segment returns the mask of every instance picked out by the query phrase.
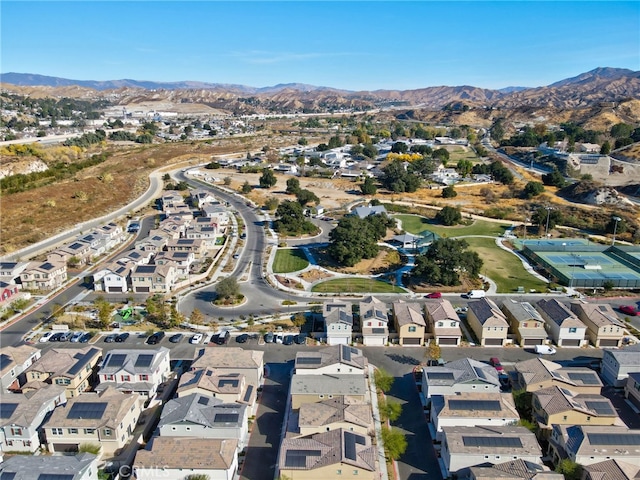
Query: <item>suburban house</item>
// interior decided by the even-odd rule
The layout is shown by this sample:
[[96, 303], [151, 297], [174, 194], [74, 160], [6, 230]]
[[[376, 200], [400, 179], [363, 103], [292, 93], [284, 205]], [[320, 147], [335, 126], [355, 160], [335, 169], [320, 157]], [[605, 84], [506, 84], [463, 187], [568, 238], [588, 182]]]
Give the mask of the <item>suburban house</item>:
[[28, 266], [28, 262], [0, 262], [0, 280], [4, 281], [8, 283], [15, 283], [20, 277], [21, 272], [25, 270]]
[[291, 381], [290, 389], [291, 401], [291, 408], [296, 411], [303, 403], [316, 403], [339, 396], [350, 396], [355, 400], [361, 402], [369, 402], [368, 386], [365, 377], [360, 375], [345, 374], [303, 375], [297, 374], [293, 374]]
[[588, 342], [585, 338], [587, 326], [576, 317], [569, 308], [556, 299], [544, 299], [537, 302], [537, 308], [546, 322], [546, 326], [549, 336], [558, 346], [565, 347], [581, 347]]
[[[546, 466], [539, 463], [516, 459], [489, 466], [475, 466], [470, 468], [470, 480], [494, 480], [502, 478], [513, 480], [565, 480], [564, 474], [552, 471]], [[598, 478], [598, 480], [606, 480], [604, 479]]]
[[104, 236], [108, 239], [106, 247], [107, 250], [111, 249], [114, 246], [123, 241], [126, 237], [125, 232], [122, 226], [112, 222], [109, 223], [96, 228], [93, 232], [95, 234]]
[[176, 280], [176, 270], [173, 265], [137, 265], [130, 274], [132, 289], [134, 293], [169, 293], [172, 289]]
[[579, 394], [563, 387], [553, 386], [532, 392], [532, 415], [539, 428], [538, 433], [541, 437], [548, 437], [551, 432], [552, 425], [615, 425], [622, 424], [610, 400], [598, 394]]
[[21, 384], [25, 383], [26, 377], [23, 372], [41, 357], [42, 351], [39, 349], [29, 345], [24, 344], [16, 347], [12, 346], [3, 347], [0, 353], [0, 383], [1, 391], [5, 392], [9, 390], [18, 390]]
[[368, 362], [362, 351], [356, 348], [345, 345], [335, 345], [337, 346], [328, 347], [315, 351], [301, 351], [296, 353], [295, 362], [295, 373], [299, 375], [349, 374], [368, 375]]
[[353, 316], [351, 310], [351, 304], [346, 302], [324, 302], [322, 314], [325, 325], [326, 338], [328, 345], [347, 345], [352, 342], [353, 322]]
[[94, 290], [109, 293], [124, 293], [130, 290], [130, 275], [134, 265], [133, 263], [125, 264], [118, 262], [111, 262], [93, 274], [93, 280]]
[[504, 426], [517, 423], [520, 418], [515, 406], [513, 396], [509, 393], [464, 392], [454, 395], [441, 396], [437, 395], [431, 397], [430, 421], [435, 431], [435, 440], [441, 443], [443, 435], [443, 427], [468, 426]]
[[371, 215], [382, 214], [387, 214], [386, 208], [382, 205], [377, 205], [375, 206], [361, 206], [354, 208], [351, 212], [351, 214], [363, 219]]
[[64, 387], [56, 385], [50, 385], [44, 388], [25, 394], [3, 394], [0, 412], [0, 452], [35, 452], [41, 445], [39, 435], [39, 430], [50, 411], [51, 413], [58, 405], [67, 402]]
[[395, 328], [398, 336], [400, 346], [422, 346], [424, 343], [426, 324], [422, 311], [421, 304], [412, 302], [397, 301], [392, 303]]
[[437, 366], [423, 367], [422, 384], [422, 393], [426, 399], [438, 395], [447, 396], [467, 392], [478, 392], [499, 393], [501, 386], [497, 372], [494, 367], [470, 358], [465, 358], [450, 362], [443, 366]]
[[195, 258], [201, 258], [206, 250], [205, 245], [202, 239], [181, 238], [177, 239], [171, 239], [167, 242], [166, 247], [167, 252], [188, 252], [193, 254]]
[[630, 464], [624, 461], [613, 458], [613, 459], [602, 461], [594, 464], [588, 465], [582, 467], [583, 475], [583, 480], [632, 480], [640, 478], [640, 466]]
[[620, 388], [624, 386], [629, 373], [640, 371], [640, 344], [636, 344], [619, 349], [611, 349], [605, 348], [603, 351], [603, 357], [601, 365], [601, 375], [604, 382], [615, 387]]
[[613, 459], [640, 467], [640, 430], [629, 429], [625, 426], [583, 426], [553, 425], [549, 446], [549, 452], [554, 464], [565, 458], [584, 466]]
[[495, 464], [511, 460], [520, 460], [537, 464], [542, 464], [542, 451], [535, 435], [525, 427], [519, 426], [461, 426], [451, 427], [445, 426], [443, 430], [443, 437], [441, 455], [444, 467], [450, 476], [456, 473], [461, 479], [470, 467], [491, 463]]
[[640, 409], [640, 372], [632, 372], [628, 374], [628, 377], [624, 387], [625, 398], [634, 405], [638, 409]]
[[495, 302], [487, 298], [482, 299], [468, 303], [467, 320], [474, 333], [482, 346], [503, 346], [507, 343], [509, 326], [506, 316], [498, 307]]
[[372, 296], [369, 296], [359, 303], [360, 326], [363, 338], [363, 344], [366, 346], [383, 346], [387, 345], [389, 336], [388, 321], [388, 308], [385, 303]]
[[170, 350], [164, 346], [153, 350], [129, 349], [114, 349], [107, 353], [98, 372], [99, 384], [96, 388], [98, 392], [110, 387], [123, 393], [136, 393], [143, 397], [151, 398], [156, 394], [159, 385], [168, 379], [171, 372], [170, 363]]
[[380, 476], [376, 465], [377, 447], [371, 444], [369, 435], [362, 435], [342, 429], [338, 429], [302, 437], [284, 439], [281, 444], [278, 465], [278, 472], [279, 478], [299, 478], [323, 480], [339, 480], [347, 476], [356, 476], [360, 479], [373, 480], [379, 480]]
[[430, 300], [425, 303], [427, 330], [433, 335], [436, 345], [443, 346], [459, 346], [462, 338], [462, 332], [460, 326], [460, 320], [451, 303], [447, 300], [441, 298], [439, 299]]
[[37, 290], [48, 291], [53, 290], [63, 285], [67, 279], [67, 268], [66, 263], [62, 263], [45, 261], [46, 262], [30, 262], [27, 266], [20, 274], [20, 280], [24, 290]]
[[45, 387], [50, 384], [65, 386], [66, 395], [68, 399], [79, 396], [83, 392], [90, 389], [94, 376], [95, 370], [102, 355], [102, 349], [94, 347], [86, 347], [82, 348], [52, 348], [48, 350], [26, 370], [26, 382], [21, 388], [22, 394]]
[[[47, 261], [51, 262], [64, 263], [83, 265], [90, 263], [92, 254], [93, 253], [90, 244], [83, 241], [75, 240], [74, 241], [61, 247], [56, 249], [47, 255]], [[75, 259], [73, 263], [71, 259]]]
[[248, 384], [255, 385], [259, 388], [264, 384], [264, 352], [253, 350], [247, 350], [237, 347], [228, 347], [230, 348], [219, 349], [211, 348], [202, 350], [200, 355], [196, 358], [191, 366], [190, 371], [193, 372], [199, 369], [203, 369], [210, 368], [216, 375], [233, 374], [241, 374], [245, 376]]
[[101, 445], [101, 455], [107, 456], [116, 455], [129, 441], [141, 414], [142, 403], [138, 394], [124, 394], [112, 389], [107, 389], [98, 394], [94, 393], [87, 393], [68, 400], [66, 404], [56, 408], [44, 427], [44, 431], [49, 452], [77, 452], [80, 445], [87, 443]]
[[176, 398], [169, 401], [163, 407], [160, 420], [157, 428], [160, 436], [200, 438], [233, 439], [237, 441], [239, 450], [243, 450], [248, 440], [248, 409], [246, 405], [235, 403], [225, 403], [220, 399], [198, 393], [193, 393], [186, 396]]
[[609, 347], [620, 347], [625, 333], [625, 326], [623, 322], [619, 320], [613, 308], [608, 304], [600, 304], [588, 303], [584, 301], [571, 302], [571, 310], [587, 327], [586, 333], [589, 340], [596, 348]]
[[217, 203], [217, 199], [215, 197], [211, 192], [201, 189], [193, 189], [190, 194], [190, 201], [192, 206], [196, 208], [200, 208], [206, 204], [210, 204]]
[[9, 283], [3, 280], [0, 280], [0, 311], [5, 309], [9, 307], [11, 303], [19, 298], [20, 290], [19, 286], [15, 283]]
[[528, 347], [545, 344], [547, 340], [547, 333], [544, 320], [538, 311], [528, 302], [519, 302], [512, 299], [505, 299], [502, 305], [502, 311], [505, 315], [510, 325], [512, 332], [516, 334], [517, 343], [522, 347]]
[[179, 398], [194, 393], [198, 393], [210, 396], [227, 403], [242, 403], [248, 405], [251, 411], [256, 407], [255, 403], [257, 387], [255, 385], [247, 383], [246, 376], [237, 373], [217, 375], [213, 369], [207, 368], [202, 368], [186, 372], [181, 376], [176, 394]]
[[170, 238], [164, 232], [161, 234], [151, 234], [143, 239], [139, 240], [135, 243], [135, 249], [140, 250], [147, 252], [151, 252], [156, 253], [164, 250]]
[[190, 272], [190, 267], [195, 259], [194, 253], [190, 252], [166, 251], [168, 252], [159, 252], [154, 259], [154, 263], [157, 265], [173, 265], [176, 271], [176, 278], [187, 278]]
[[229, 223], [229, 213], [226, 207], [218, 204], [209, 204], [201, 207], [202, 217], [207, 218], [216, 225], [217, 229], [218, 229], [224, 232], [225, 228]]
[[28, 455], [15, 455], [0, 463], [0, 475], [1, 479], [30, 480], [42, 480], [55, 478], [62, 480], [61, 476], [66, 480], [98, 480], [98, 457], [90, 453], [81, 453], [76, 455], [54, 456], [40, 455], [36, 456]]
[[233, 480], [236, 476], [238, 465], [237, 452], [238, 448], [236, 440], [228, 439], [200, 438], [189, 438], [187, 442], [185, 438], [160, 436], [162, 437], [154, 437], [145, 450], [138, 450], [133, 466], [133, 476], [138, 480], [157, 480], [160, 475], [165, 480], [182, 480], [188, 475], [200, 475], [211, 480]]
[[367, 435], [372, 431], [373, 421], [371, 405], [355, 400], [348, 396], [337, 396], [317, 403], [307, 403], [300, 405], [298, 416], [298, 433], [304, 436], [331, 430], [342, 429], [363, 435]]
[[516, 363], [514, 367], [515, 373], [514, 389], [521, 388], [528, 392], [532, 392], [555, 386], [568, 389], [576, 393], [593, 394], [600, 394], [603, 386], [600, 379], [595, 371], [585, 367], [563, 367], [559, 364], [539, 358], [533, 358], [528, 360]]
[[126, 252], [126, 254], [118, 258], [117, 262], [124, 265], [130, 263], [134, 265], [145, 265], [150, 263], [155, 254], [153, 251], [149, 251], [134, 249]]

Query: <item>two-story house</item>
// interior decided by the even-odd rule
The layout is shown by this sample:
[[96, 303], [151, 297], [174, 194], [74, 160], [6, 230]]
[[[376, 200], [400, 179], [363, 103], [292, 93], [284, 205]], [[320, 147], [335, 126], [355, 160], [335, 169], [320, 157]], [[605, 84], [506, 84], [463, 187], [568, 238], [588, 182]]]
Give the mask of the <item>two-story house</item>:
[[515, 364], [514, 369], [514, 389], [522, 389], [528, 392], [532, 392], [554, 386], [568, 389], [577, 393], [592, 394], [600, 394], [603, 386], [601, 381], [596, 372], [588, 368], [580, 367], [564, 367], [557, 363], [540, 358], [533, 358]]
[[547, 333], [544, 320], [538, 311], [528, 302], [521, 302], [511, 299], [505, 299], [502, 305], [502, 310], [510, 324], [511, 330], [515, 333], [518, 344], [522, 347], [529, 347], [546, 343], [547, 339]]
[[346, 302], [324, 302], [322, 314], [325, 325], [326, 338], [328, 345], [347, 345], [352, 342], [353, 322], [353, 318], [351, 304]]
[[586, 333], [589, 340], [596, 348], [607, 347], [620, 347], [626, 331], [624, 324], [617, 316], [610, 304], [602, 304], [588, 303], [584, 301], [571, 302], [571, 310], [587, 327]]
[[172, 290], [176, 280], [176, 271], [173, 265], [137, 265], [130, 274], [132, 289], [134, 293], [168, 293]]
[[360, 326], [362, 331], [363, 343], [366, 346], [383, 346], [387, 345], [389, 336], [388, 321], [389, 310], [386, 304], [373, 296], [368, 296], [359, 303]]
[[373, 421], [371, 405], [355, 400], [348, 396], [338, 396], [316, 403], [307, 403], [300, 405], [298, 416], [298, 433], [304, 436], [342, 428], [363, 435], [369, 435], [373, 430]]
[[577, 316], [572, 313], [569, 307], [560, 302], [556, 299], [544, 299], [537, 302], [537, 308], [541, 315], [545, 320], [548, 333], [550, 337], [558, 346], [567, 347], [581, 347], [588, 342], [585, 338], [587, 326], [579, 320]]
[[144, 397], [153, 397], [157, 391], [159, 385], [169, 377], [171, 371], [170, 364], [170, 350], [164, 346], [153, 350], [127, 349], [114, 349], [107, 353], [98, 372], [99, 384], [96, 388], [98, 392], [110, 387], [125, 393], [136, 393]]
[[616, 479], [625, 480], [634, 480], [640, 477], [640, 466], [630, 464], [624, 461], [613, 458], [609, 460], [605, 460], [594, 464], [588, 465], [582, 467], [583, 476], [583, 480], [612, 480]]
[[425, 303], [425, 307], [427, 326], [427, 330], [433, 335], [436, 345], [443, 346], [459, 346], [462, 338], [462, 332], [460, 326], [460, 319], [452, 305], [448, 300], [442, 298], [438, 299], [430, 300]]
[[180, 279], [187, 278], [190, 272], [190, 268], [195, 259], [194, 253], [188, 252], [166, 251], [168, 252], [159, 252], [154, 259], [154, 263], [157, 265], [173, 265], [176, 271], [176, 277]]
[[444, 396], [451, 395], [456, 395], [463, 392], [476, 392], [499, 393], [501, 386], [498, 374], [492, 366], [470, 358], [462, 358], [448, 363], [444, 366], [423, 367], [422, 384], [422, 393], [427, 400], [436, 395]]
[[640, 410], [640, 372], [632, 372], [628, 374], [627, 380], [624, 387], [625, 398], [633, 404], [636, 408]]
[[392, 303], [395, 328], [398, 335], [398, 341], [401, 346], [414, 346], [418, 347], [424, 345], [426, 326], [426, 322], [422, 313], [422, 309], [420, 303], [410, 302], [406, 302], [400, 300]]
[[12, 393], [3, 395], [0, 411], [0, 452], [35, 452], [41, 445], [38, 431], [49, 413], [53, 411], [58, 405], [66, 402], [65, 390], [62, 386], [48, 385], [47, 387], [25, 394]]
[[629, 374], [640, 370], [640, 344], [637, 344], [618, 349], [605, 348], [603, 351], [603, 357], [601, 365], [601, 375], [604, 382], [615, 387], [619, 388], [623, 387]]
[[248, 384], [255, 385], [259, 388], [264, 384], [264, 352], [255, 350], [246, 350], [236, 347], [230, 347], [222, 349], [212, 348], [202, 350], [200, 355], [195, 359], [191, 366], [190, 371], [193, 372], [199, 369], [209, 369], [213, 371], [215, 375], [236, 374], [241, 374], [245, 376]]
[[178, 398], [197, 393], [213, 397], [226, 403], [239, 403], [247, 405], [251, 413], [256, 410], [256, 398], [257, 386], [253, 384], [248, 383], [245, 375], [237, 373], [229, 373], [217, 375], [213, 369], [209, 368], [198, 368], [198, 369], [185, 372], [180, 378], [176, 394]]
[[214, 204], [219, 202], [214, 195], [210, 192], [206, 190], [200, 189], [195, 189], [190, 192], [190, 201], [192, 206], [196, 208], [200, 208], [206, 204]]
[[[565, 480], [565, 476], [561, 473], [556, 473], [544, 464], [518, 459], [512, 459], [501, 463], [493, 464], [489, 466], [478, 466], [470, 467], [470, 471], [469, 480], [494, 480], [502, 478], [512, 480]], [[596, 480], [605, 480], [599, 478]]]
[[21, 384], [25, 383], [26, 377], [23, 372], [42, 356], [42, 350], [29, 345], [24, 344], [17, 346], [11, 346], [3, 347], [0, 353], [0, 385], [2, 392], [10, 390], [18, 390]]
[[192, 253], [195, 258], [201, 258], [206, 250], [205, 245], [202, 239], [178, 238], [180, 239], [171, 240], [171, 239], [167, 242], [166, 249], [169, 252], [185, 252]]
[[335, 345], [337, 346], [328, 347], [315, 351], [301, 351], [296, 353], [295, 361], [294, 365], [296, 374], [305, 375], [345, 374], [355, 374], [367, 376], [368, 372], [368, 363], [366, 358], [360, 349], [344, 345]]
[[65, 405], [58, 406], [44, 426], [44, 432], [49, 452], [77, 452], [81, 444], [93, 444], [101, 446], [101, 454], [106, 456], [117, 455], [128, 443], [141, 414], [142, 402], [138, 394], [124, 394], [113, 389], [106, 389], [99, 394], [93, 393], [88, 393], [69, 399]]
[[292, 376], [290, 388], [291, 402], [291, 408], [296, 411], [303, 403], [315, 403], [341, 396], [351, 396], [355, 401], [364, 402], [369, 402], [369, 392], [366, 380], [364, 375], [340, 374], [306, 375], [297, 373]]
[[27, 266], [20, 274], [20, 279], [24, 290], [35, 290], [50, 291], [62, 286], [67, 279], [67, 268], [66, 263], [55, 263], [47, 261], [43, 262], [30, 262]]
[[482, 346], [503, 346], [507, 343], [509, 326], [507, 318], [493, 301], [487, 298], [482, 299], [468, 303], [467, 320], [474, 333]]
[[162, 232], [164, 233], [153, 234], [146, 237], [140, 240], [135, 243], [135, 249], [140, 250], [147, 252], [157, 253], [164, 250], [169, 240], [169, 238], [166, 233]]
[[21, 272], [27, 268], [29, 264], [28, 262], [0, 262], [0, 280], [4, 281], [8, 283], [15, 283], [20, 277]]
[[22, 480], [42, 480], [54, 478], [58, 479], [64, 476], [64, 480], [98, 480], [98, 457], [90, 453], [81, 453], [76, 455], [54, 456], [40, 455], [36, 456], [30, 455], [15, 455], [0, 463], [0, 477], [9, 479]]
[[65, 387], [67, 399], [73, 398], [90, 389], [95, 376], [95, 370], [102, 355], [102, 349], [94, 347], [85, 347], [83, 348], [52, 348], [47, 351], [25, 371], [26, 377], [26, 383], [20, 388], [24, 394], [51, 384], [60, 385]]
[[128, 263], [124, 264], [119, 262], [111, 262], [93, 274], [93, 282], [94, 290], [109, 293], [124, 293], [130, 290], [130, 275], [134, 265], [133, 263]]
[[91, 262], [92, 249], [90, 244], [79, 240], [75, 240], [55, 250], [47, 255], [47, 261], [54, 263], [74, 263], [80, 265], [85, 265]]
[[210, 219], [215, 223], [217, 228], [220, 229], [226, 227], [229, 223], [229, 214], [227, 208], [219, 204], [208, 204], [201, 207], [202, 216]]

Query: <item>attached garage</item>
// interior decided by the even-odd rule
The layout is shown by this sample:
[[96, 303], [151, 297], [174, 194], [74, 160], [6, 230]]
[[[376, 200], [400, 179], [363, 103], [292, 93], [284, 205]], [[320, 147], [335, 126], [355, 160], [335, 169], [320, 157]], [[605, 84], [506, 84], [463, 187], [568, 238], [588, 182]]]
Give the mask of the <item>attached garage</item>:
[[364, 336], [363, 340], [363, 344], [366, 346], [383, 346], [386, 344], [386, 340], [388, 340], [384, 337], [376, 336]]
[[77, 453], [79, 450], [79, 445], [77, 444], [55, 443], [52, 444], [53, 447], [53, 451], [55, 452], [62, 453]]
[[150, 287], [146, 286], [148, 287], [136, 287], [136, 292], [134, 293], [149, 293], [150, 291]]
[[421, 346], [422, 344], [422, 339], [418, 338], [414, 338], [408, 337], [410, 338], [402, 338], [401, 341], [401, 345], [406, 346]]
[[121, 287], [111, 286], [112, 287], [108, 287], [108, 293], [124, 293], [123, 289]]
[[503, 344], [504, 339], [500, 338], [488, 338], [484, 340], [484, 345], [489, 346], [502, 346]]
[[619, 340], [615, 339], [604, 339], [600, 340], [599, 345], [601, 347], [615, 347], [619, 346]]
[[580, 339], [568, 339], [566, 340], [562, 340], [561, 345], [561, 346], [566, 347], [578, 347], [582, 344]]
[[348, 345], [350, 342], [350, 337], [343, 337], [329, 336], [331, 337], [327, 337], [327, 344], [331, 346], [338, 345]]
[[529, 339], [524, 339], [524, 345], [527, 346], [542, 345], [544, 341], [544, 339], [540, 339], [528, 338]]
[[460, 340], [456, 337], [441, 337], [439, 338], [438, 339], [438, 345], [445, 346], [457, 346], [458, 344], [458, 340]]

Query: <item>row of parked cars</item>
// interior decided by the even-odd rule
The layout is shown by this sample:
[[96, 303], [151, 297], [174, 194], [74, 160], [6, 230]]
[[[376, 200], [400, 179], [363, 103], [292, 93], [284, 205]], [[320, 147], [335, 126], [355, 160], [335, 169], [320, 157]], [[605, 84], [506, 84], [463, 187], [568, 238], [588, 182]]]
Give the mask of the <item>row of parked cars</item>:
[[286, 345], [299, 344], [306, 344], [306, 334], [302, 333], [297, 335], [291, 335], [275, 334], [272, 332], [267, 332], [264, 337], [265, 343], [274, 343]]
[[68, 341], [76, 343], [86, 343], [93, 337], [93, 333], [89, 332], [80, 331], [72, 332], [74, 331], [59, 332], [49, 331], [45, 332], [39, 340], [41, 343], [52, 342], [64, 342]]

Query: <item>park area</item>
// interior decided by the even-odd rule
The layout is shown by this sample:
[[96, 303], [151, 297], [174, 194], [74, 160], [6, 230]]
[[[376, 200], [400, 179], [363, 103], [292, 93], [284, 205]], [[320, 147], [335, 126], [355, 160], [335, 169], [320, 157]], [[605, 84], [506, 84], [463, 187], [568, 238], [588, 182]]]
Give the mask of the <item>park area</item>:
[[406, 293], [405, 289], [401, 288], [379, 280], [355, 277], [346, 277], [326, 281], [315, 285], [312, 289], [312, 292], [319, 293], [373, 293]]
[[289, 248], [285, 249], [281, 248], [277, 250], [273, 265], [273, 273], [289, 273], [301, 270], [307, 267], [309, 263], [303, 251], [298, 248]]

